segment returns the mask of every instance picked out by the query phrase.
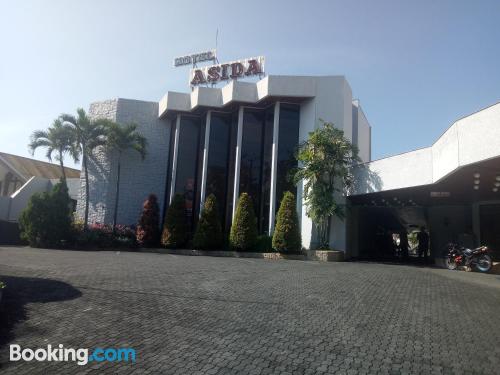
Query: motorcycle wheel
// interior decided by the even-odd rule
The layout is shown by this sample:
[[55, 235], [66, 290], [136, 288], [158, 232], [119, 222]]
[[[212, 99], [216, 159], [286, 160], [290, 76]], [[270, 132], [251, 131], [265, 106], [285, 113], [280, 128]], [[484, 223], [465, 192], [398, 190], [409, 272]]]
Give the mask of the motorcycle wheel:
[[457, 264], [453, 258], [451, 256], [447, 256], [445, 259], [445, 262], [447, 269], [452, 270], [456, 270], [457, 268]]
[[489, 272], [492, 266], [492, 260], [490, 256], [486, 254], [482, 254], [477, 260], [476, 265], [477, 270], [481, 272]]

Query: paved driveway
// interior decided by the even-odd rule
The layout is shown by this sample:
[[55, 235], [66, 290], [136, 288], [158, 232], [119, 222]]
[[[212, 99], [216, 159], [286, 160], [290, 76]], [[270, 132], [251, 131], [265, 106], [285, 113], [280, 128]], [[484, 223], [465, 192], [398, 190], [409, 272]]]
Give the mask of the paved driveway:
[[[327, 263], [181, 256], [139, 253], [57, 251], [22, 248], [0, 248], [0, 279], [7, 281], [8, 288], [0, 309], [0, 352], [1, 372], [14, 374], [35, 373], [152, 373], [213, 374], [224, 373], [273, 374], [277, 373], [402, 374], [500, 373], [500, 276], [403, 266], [363, 263]], [[83, 367], [71, 362], [8, 362], [8, 347], [15, 343], [24, 348], [46, 348], [48, 344], [77, 348], [114, 347], [133, 347], [137, 352], [136, 364], [92, 362]]]

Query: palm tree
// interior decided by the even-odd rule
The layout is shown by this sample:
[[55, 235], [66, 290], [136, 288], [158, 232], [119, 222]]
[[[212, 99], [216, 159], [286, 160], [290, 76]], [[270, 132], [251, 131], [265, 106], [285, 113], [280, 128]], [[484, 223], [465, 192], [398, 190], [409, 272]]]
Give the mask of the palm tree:
[[88, 158], [94, 151], [97, 147], [105, 145], [106, 141], [106, 125], [110, 121], [103, 119], [96, 119], [94, 120], [88, 117], [85, 111], [80, 107], [77, 111], [77, 117], [67, 114], [63, 114], [59, 117], [63, 123], [71, 128], [75, 136], [75, 147], [78, 153], [82, 155], [82, 168], [84, 172], [85, 180], [85, 201], [84, 224], [84, 229], [87, 229], [89, 210], [89, 192], [90, 194], [88, 171]]
[[123, 125], [113, 122], [109, 122], [107, 125], [107, 138], [106, 145], [109, 150], [115, 151], [118, 153], [117, 174], [115, 197], [115, 202], [113, 222], [113, 227], [115, 230], [117, 219], [117, 214], [119, 198], [120, 177], [121, 165], [121, 158], [123, 153], [129, 150], [134, 150], [138, 152], [143, 161], [146, 155], [147, 139], [137, 131], [137, 125], [132, 123]]
[[51, 126], [46, 131], [38, 130], [32, 133], [30, 142], [28, 146], [33, 156], [36, 149], [40, 147], [46, 147], [47, 149], [46, 156], [51, 163], [52, 161], [52, 156], [55, 151], [56, 154], [55, 159], [59, 162], [62, 174], [62, 180], [66, 185], [66, 175], [63, 161], [64, 157], [64, 154], [70, 154], [77, 163], [79, 159], [77, 150], [75, 148], [75, 140], [74, 135], [69, 126], [63, 124], [63, 123], [60, 119], [56, 119]]

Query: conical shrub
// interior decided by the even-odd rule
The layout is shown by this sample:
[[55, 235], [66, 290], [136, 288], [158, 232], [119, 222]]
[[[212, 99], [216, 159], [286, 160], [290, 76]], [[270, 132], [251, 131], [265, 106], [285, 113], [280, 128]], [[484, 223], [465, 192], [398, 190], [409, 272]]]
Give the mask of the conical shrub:
[[183, 196], [179, 194], [176, 194], [173, 199], [166, 213], [164, 226], [162, 234], [161, 242], [164, 247], [171, 248], [179, 248], [185, 245], [187, 241], [187, 237], [188, 229], [186, 219], [185, 200]]
[[287, 191], [284, 195], [281, 202], [277, 217], [277, 220], [273, 236], [272, 243], [273, 248], [277, 251], [290, 253], [299, 252], [301, 249], [301, 236], [299, 226], [299, 222], [296, 207], [295, 197], [291, 192]]
[[246, 192], [240, 195], [234, 219], [231, 228], [229, 242], [231, 250], [242, 251], [248, 251], [253, 250], [256, 244], [258, 232], [257, 227], [257, 222], [252, 201], [250, 197]]
[[193, 247], [196, 249], [207, 250], [220, 249], [223, 245], [223, 236], [221, 223], [219, 217], [216, 199], [215, 195], [210, 194], [205, 201], [197, 226], [193, 240]]
[[159, 208], [156, 195], [150, 194], [143, 205], [143, 209], [136, 231], [136, 238], [139, 245], [145, 247], [153, 247], [158, 245], [160, 240], [159, 215]]

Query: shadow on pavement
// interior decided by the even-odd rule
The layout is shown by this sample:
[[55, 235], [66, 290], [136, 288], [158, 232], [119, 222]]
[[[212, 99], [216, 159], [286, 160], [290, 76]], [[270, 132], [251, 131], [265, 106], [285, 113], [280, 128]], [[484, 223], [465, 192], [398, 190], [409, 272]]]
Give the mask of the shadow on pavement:
[[79, 297], [83, 294], [79, 290], [64, 282], [49, 279], [7, 276], [0, 276], [0, 280], [6, 284], [0, 304], [0, 349], [10, 342], [15, 339], [14, 329], [15, 325], [22, 321], [26, 320], [26, 304], [31, 303], [40, 303], [53, 302], [74, 299]]

